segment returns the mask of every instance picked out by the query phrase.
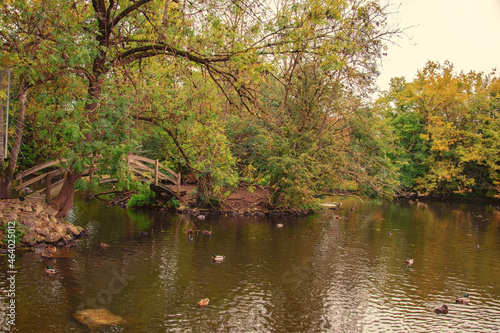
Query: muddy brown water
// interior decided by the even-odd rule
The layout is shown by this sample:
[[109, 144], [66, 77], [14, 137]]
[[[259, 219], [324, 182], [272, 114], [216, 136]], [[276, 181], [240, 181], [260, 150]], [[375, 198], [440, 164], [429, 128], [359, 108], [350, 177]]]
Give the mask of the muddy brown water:
[[[345, 209], [301, 218], [284, 217], [274, 218], [208, 216], [202, 221], [186, 216], [164, 213], [128, 210], [108, 206], [102, 202], [78, 200], [69, 218], [74, 224], [92, 229], [90, 237], [82, 241], [78, 248], [59, 250], [54, 259], [45, 259], [34, 253], [16, 253], [16, 325], [10, 328], [19, 332], [89, 332], [88, 328], [73, 319], [73, 313], [80, 309], [106, 308], [126, 321], [123, 325], [101, 328], [101, 332], [492, 332], [500, 331], [500, 209], [484, 204], [397, 202], [378, 204], [335, 198], [343, 201]], [[7, 257], [3, 254], [0, 258], [0, 304], [4, 311], [8, 302]], [[200, 230], [212, 230], [212, 235], [185, 234], [191, 222]], [[455, 297], [470, 294], [470, 305], [454, 304]], [[445, 304], [449, 307], [448, 315], [434, 314], [433, 309]], [[46, 276], [44, 270], [48, 263], [59, 272], [55, 277]], [[225, 255], [224, 263], [212, 263], [212, 254]], [[200, 309], [196, 302], [209, 297], [209, 306]], [[405, 264], [406, 258], [415, 259], [412, 267]], [[110, 245], [106, 250], [99, 247], [100, 241]], [[277, 228], [276, 223], [284, 223], [283, 228]]]

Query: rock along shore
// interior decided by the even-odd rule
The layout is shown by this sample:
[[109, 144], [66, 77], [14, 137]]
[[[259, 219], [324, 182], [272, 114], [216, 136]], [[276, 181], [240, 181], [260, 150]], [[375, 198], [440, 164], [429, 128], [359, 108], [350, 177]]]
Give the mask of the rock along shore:
[[[11, 221], [15, 221], [26, 227], [26, 231], [21, 240], [21, 245], [31, 247], [41, 243], [50, 244], [61, 246], [67, 245], [83, 235], [84, 231], [82, 227], [76, 226], [59, 218], [55, 217], [57, 211], [45, 203], [27, 200], [23, 201], [9, 199], [7, 200], [0, 200], [0, 225], [8, 224]], [[3, 239], [5, 229], [0, 230], [0, 240]]]

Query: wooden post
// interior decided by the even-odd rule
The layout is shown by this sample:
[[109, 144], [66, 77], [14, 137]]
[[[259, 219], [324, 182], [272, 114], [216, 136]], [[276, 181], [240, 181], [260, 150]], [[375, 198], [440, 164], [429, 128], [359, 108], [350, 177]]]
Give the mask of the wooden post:
[[22, 186], [23, 182], [23, 178], [21, 175], [21, 178], [19, 180], [19, 187], [20, 187], [19, 191], [18, 195], [19, 193], [19, 197], [22, 197], [23, 195], [23, 190]]
[[158, 160], [155, 160], [155, 186], [158, 186], [158, 167], [159, 163]]
[[46, 202], [47, 204], [50, 203], [51, 191], [51, 184], [52, 172], [48, 172], [50, 173], [47, 173], [45, 181], [46, 188], [45, 193], [46, 191]]
[[180, 193], [181, 179], [181, 174], [180, 171], [177, 175], [177, 196], [180, 197]]

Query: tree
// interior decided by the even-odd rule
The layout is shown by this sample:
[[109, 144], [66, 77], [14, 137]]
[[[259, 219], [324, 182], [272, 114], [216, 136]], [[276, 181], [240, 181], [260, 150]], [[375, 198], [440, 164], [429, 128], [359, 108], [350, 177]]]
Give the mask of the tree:
[[18, 160], [27, 113], [28, 93], [32, 88], [54, 80], [61, 68], [59, 61], [55, 56], [55, 39], [57, 35], [57, 26], [50, 19], [46, 11], [48, 6], [42, 1], [35, 1], [29, 6], [22, 2], [10, 1], [4, 1], [0, 6], [0, 42], [2, 46], [2, 58], [1, 67], [12, 69], [12, 81], [11, 98], [13, 106], [17, 111], [11, 118], [15, 119], [15, 134], [7, 166], [3, 157], [0, 161], [0, 198], [9, 198], [12, 181]]
[[493, 106], [497, 102], [489, 90], [490, 85], [495, 82], [490, 75], [475, 72], [463, 73], [454, 73], [452, 64], [447, 62], [443, 65], [430, 62], [418, 73], [417, 79], [410, 83], [394, 80], [390, 91], [384, 96], [386, 115], [391, 121], [398, 141], [403, 148], [404, 154], [399, 156], [406, 178], [405, 183], [423, 194], [445, 198], [458, 195], [498, 196], [498, 134], [498, 111]]
[[[61, 4], [41, 1], [22, 4], [29, 12], [38, 6], [43, 6], [42, 16], [49, 22], [58, 22], [54, 27], [44, 25], [37, 28], [36, 36], [52, 47], [48, 61], [55, 68], [64, 70], [63, 77], [77, 87], [73, 93], [66, 91], [62, 103], [55, 102], [46, 109], [60, 107], [54, 121], [58, 126], [57, 138], [63, 141], [54, 150], [68, 161], [67, 167], [68, 173], [62, 190], [53, 203], [59, 211], [59, 215], [64, 216], [72, 206], [75, 184], [92, 162], [92, 156], [112, 156], [113, 169], [100, 162], [99, 172], [119, 170], [121, 154], [131, 150], [137, 144], [127, 127], [132, 119], [133, 96], [109, 97], [118, 91], [126, 91], [147, 63], [146, 59], [158, 57], [178, 60], [184, 68], [202, 73], [213, 81], [223, 97], [223, 122], [228, 112], [240, 112], [244, 110], [257, 117], [266, 118], [266, 111], [258, 106], [260, 89], [269, 74], [282, 78], [287, 86], [295, 72], [293, 65], [313, 59], [324, 70], [330, 72], [336, 83], [330, 86], [343, 87], [339, 96], [367, 93], [376, 73], [376, 62], [383, 49], [383, 41], [395, 33], [386, 28], [384, 9], [371, 2], [363, 0], [317, 2], [310, 0], [280, 2], [276, 7], [268, 7], [264, 2], [213, 1], [193, 2], [141, 0], [133, 1], [94, 0]], [[286, 88], [284, 98], [288, 108], [293, 97]], [[40, 61], [44, 60], [42, 49], [33, 53]], [[215, 138], [220, 127], [213, 124]], [[164, 123], [157, 125], [170, 130]], [[82, 85], [86, 87], [83, 95], [81, 91]], [[180, 142], [175, 145], [182, 151]], [[218, 142], [224, 142], [223, 137], [219, 137]]]
[[[263, 129], [254, 131], [255, 136], [251, 142], [265, 142], [259, 147], [251, 148], [238, 156], [262, 156], [260, 170], [268, 175], [274, 190], [273, 200], [276, 205], [284, 207], [309, 207], [313, 200], [313, 195], [320, 192], [338, 193], [345, 190], [369, 191], [384, 196], [394, 194], [398, 187], [394, 171], [382, 147], [383, 131], [374, 132], [366, 129], [380, 122], [363, 107], [363, 98], [368, 93], [376, 75], [376, 61], [382, 52], [384, 39], [392, 33], [380, 28], [385, 25], [383, 9], [372, 3], [360, 1], [353, 1], [347, 3], [331, 2], [321, 5], [315, 2], [306, 2], [285, 7], [278, 22], [302, 22], [302, 27], [281, 48], [292, 48], [294, 52], [275, 54], [275, 70], [264, 76], [260, 87], [259, 104], [260, 112], [252, 125], [260, 122]], [[239, 136], [245, 132], [244, 128], [233, 135]]]

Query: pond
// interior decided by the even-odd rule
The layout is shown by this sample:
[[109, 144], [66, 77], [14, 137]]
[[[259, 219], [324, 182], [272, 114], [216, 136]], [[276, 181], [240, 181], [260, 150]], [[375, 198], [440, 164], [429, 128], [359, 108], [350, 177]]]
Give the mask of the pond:
[[[500, 209], [484, 204], [404, 202], [364, 203], [354, 199], [335, 198], [342, 201], [345, 209], [304, 217], [239, 217], [209, 216], [200, 221], [193, 217], [160, 212], [126, 210], [97, 201], [77, 200], [69, 220], [92, 231], [75, 249], [62, 249], [49, 261], [32, 252], [18, 252], [16, 259], [16, 332], [89, 332], [88, 328], [73, 317], [75, 310], [105, 308], [125, 319], [126, 324], [100, 329], [101, 332], [451, 332], [485, 332], [500, 331]], [[0, 305], [6, 307], [7, 269], [0, 271]], [[455, 304], [455, 298], [470, 294], [470, 305]], [[433, 309], [447, 303], [449, 314], [435, 314]], [[211, 235], [185, 233], [189, 228], [212, 231]], [[56, 276], [47, 276], [44, 270], [48, 264], [59, 271]], [[214, 263], [211, 258], [213, 254], [226, 256], [224, 262]], [[197, 301], [209, 298], [209, 306], [198, 308]], [[7, 257], [0, 257], [1, 268], [7, 267]], [[415, 259], [412, 266], [405, 265], [406, 258]], [[101, 249], [100, 242], [110, 244], [109, 248]]]

